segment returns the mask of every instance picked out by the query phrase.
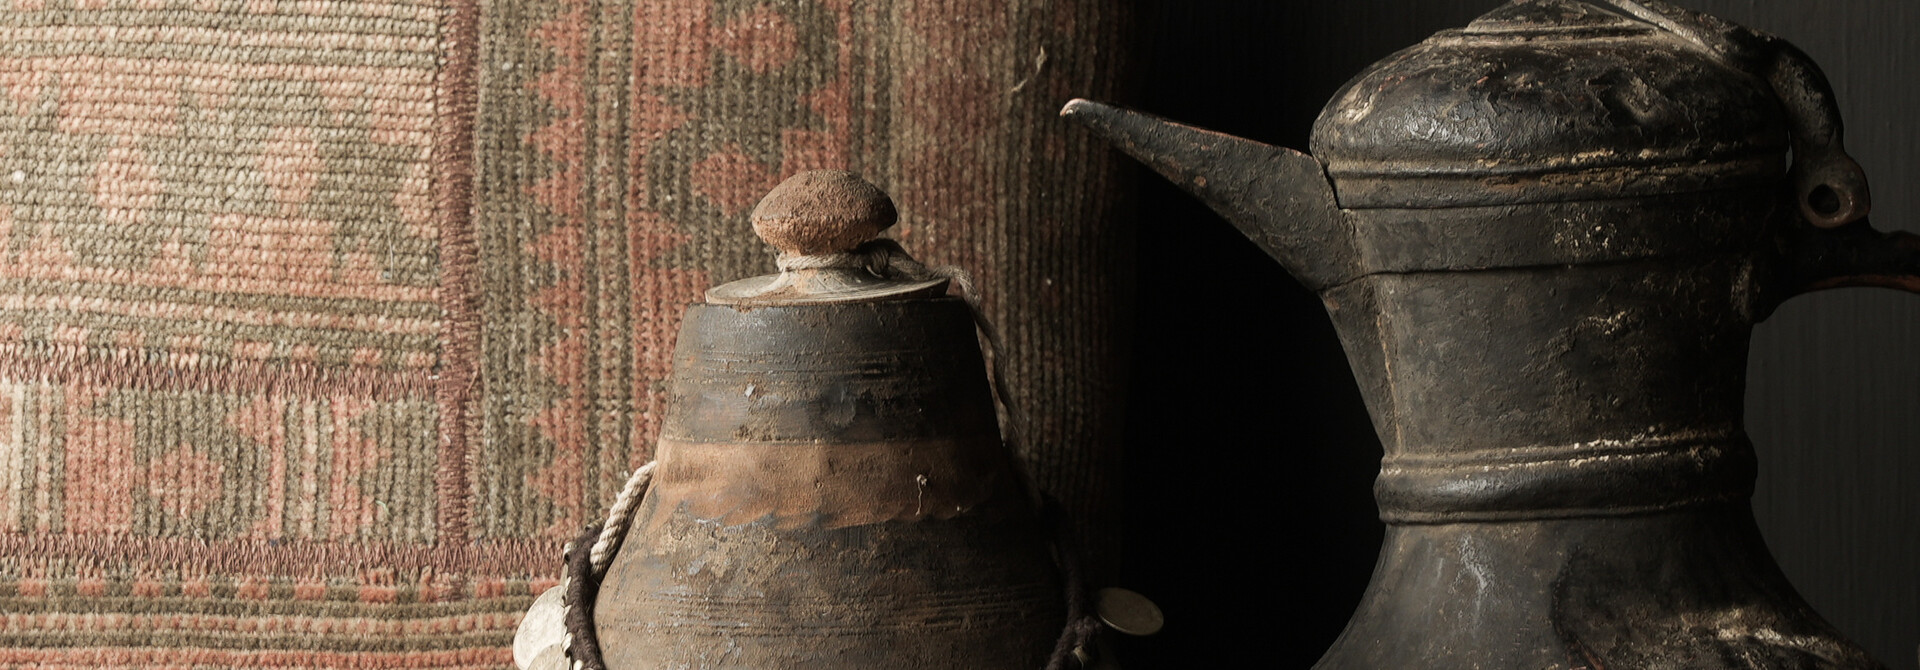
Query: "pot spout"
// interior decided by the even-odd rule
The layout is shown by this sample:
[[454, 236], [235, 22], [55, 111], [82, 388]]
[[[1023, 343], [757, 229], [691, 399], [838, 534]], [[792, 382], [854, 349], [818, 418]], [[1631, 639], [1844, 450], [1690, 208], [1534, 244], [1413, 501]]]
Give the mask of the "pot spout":
[[1283, 265], [1297, 279], [1315, 291], [1349, 280], [1358, 274], [1351, 229], [1318, 160], [1303, 153], [1173, 122], [1159, 117], [1083, 99], [1073, 99], [1062, 109], [1061, 116], [1077, 121], [1206, 203]]

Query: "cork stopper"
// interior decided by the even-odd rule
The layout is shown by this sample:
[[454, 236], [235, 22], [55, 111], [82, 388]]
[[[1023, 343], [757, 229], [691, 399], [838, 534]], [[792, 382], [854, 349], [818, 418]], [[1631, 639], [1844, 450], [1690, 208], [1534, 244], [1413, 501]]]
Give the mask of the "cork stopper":
[[779, 251], [780, 274], [740, 280], [709, 289], [706, 296], [709, 303], [736, 305], [785, 305], [843, 303], [932, 296], [944, 293], [949, 280], [928, 274], [925, 267], [910, 259], [898, 245], [878, 236], [898, 220], [897, 209], [885, 193], [853, 172], [818, 170], [796, 174], [772, 189], [752, 211], [749, 217], [756, 234]]

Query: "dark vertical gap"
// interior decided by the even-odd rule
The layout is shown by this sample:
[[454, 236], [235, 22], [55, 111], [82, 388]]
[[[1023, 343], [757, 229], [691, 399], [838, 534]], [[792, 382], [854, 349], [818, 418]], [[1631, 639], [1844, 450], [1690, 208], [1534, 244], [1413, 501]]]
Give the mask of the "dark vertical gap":
[[[1125, 584], [1156, 599], [1168, 617], [1167, 629], [1155, 638], [1118, 640], [1128, 668], [1169, 668], [1256, 662], [1261, 667], [1310, 667], [1341, 632], [1370, 576], [1383, 531], [1371, 495], [1381, 452], [1345, 357], [1319, 300], [1207, 208], [1157, 177], [1141, 177], [1136, 357], [1128, 424]], [[1487, 2], [1264, 2], [1141, 0], [1136, 73], [1144, 79], [1133, 104], [1150, 112], [1202, 127], [1305, 150], [1312, 122], [1342, 83], [1372, 62], [1489, 8]]]

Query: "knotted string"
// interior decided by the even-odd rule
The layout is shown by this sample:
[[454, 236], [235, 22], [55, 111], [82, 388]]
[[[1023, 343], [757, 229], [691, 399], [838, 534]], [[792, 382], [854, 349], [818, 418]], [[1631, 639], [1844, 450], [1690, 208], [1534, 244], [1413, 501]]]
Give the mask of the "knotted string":
[[1050, 522], [1055, 559], [1061, 569], [1065, 583], [1067, 609], [1065, 626], [1056, 644], [1045, 670], [1067, 670], [1069, 660], [1075, 658], [1078, 652], [1092, 653], [1092, 639], [1102, 631], [1103, 625], [1089, 607], [1074, 533], [1069, 516], [1062, 505], [1051, 496], [1042, 495], [1043, 517]]

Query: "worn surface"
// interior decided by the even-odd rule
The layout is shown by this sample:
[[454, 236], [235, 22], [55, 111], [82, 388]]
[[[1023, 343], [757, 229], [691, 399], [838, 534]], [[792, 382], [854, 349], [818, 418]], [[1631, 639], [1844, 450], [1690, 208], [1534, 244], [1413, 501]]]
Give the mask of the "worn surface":
[[147, 2], [53, 0], [11, 3], [0, 16], [0, 399], [0, 667], [478, 668], [505, 665], [512, 627], [550, 558], [528, 542], [472, 542], [465, 414], [477, 359], [470, 302], [475, 255], [468, 206], [477, 4], [467, 1]]
[[782, 182], [760, 200], [750, 214], [754, 231], [759, 237], [785, 254], [814, 255], [845, 252], [879, 235], [881, 231], [897, 223], [897, 208], [887, 195], [852, 172], [820, 170], [800, 173]]
[[1880, 667], [1824, 622], [1780, 606], [1799, 599], [1768, 558], [1750, 514], [1742, 503], [1681, 514], [1662, 514], [1597, 521], [1588, 519], [1455, 526], [1405, 525], [1390, 527], [1370, 594], [1323, 667], [1409, 667], [1403, 650], [1420, 648], [1426, 652], [1413, 668], [1731, 668], [1781, 670], [1793, 668]]
[[[1912, 240], [1843, 224], [1864, 214], [1865, 191], [1843, 153], [1805, 148], [1837, 145], [1839, 123], [1823, 80], [1789, 47], [1656, 4], [1521, 0], [1493, 13], [1467, 31], [1443, 34], [1366, 72], [1324, 111], [1315, 135], [1343, 210], [1330, 221], [1301, 221], [1273, 195], [1326, 189], [1321, 175], [1293, 168], [1282, 151], [1232, 147], [1233, 139], [1095, 107], [1070, 109], [1248, 232], [1324, 300], [1344, 341], [1386, 451], [1376, 493], [1390, 536], [1369, 597], [1319, 667], [1482, 663], [1503, 668], [1681, 664], [1691, 667], [1877, 667], [1793, 594], [1752, 532], [1736, 542], [1704, 537], [1727, 513], [1745, 522], [1755, 459], [1740, 427], [1748, 333], [1781, 299], [1812, 288], [1861, 282], [1909, 289], [1920, 265]], [[1522, 585], [1499, 602], [1504, 623], [1487, 626], [1463, 610], [1430, 611], [1431, 603], [1451, 601], [1441, 551], [1398, 552], [1396, 537], [1419, 532], [1446, 546], [1495, 526], [1510, 536], [1512, 551], [1490, 551], [1473, 569], [1483, 584], [1511, 570]], [[1578, 103], [1637, 85], [1652, 103], [1700, 94], [1726, 111], [1661, 111], [1657, 103], [1630, 115]], [[1661, 518], [1700, 536], [1686, 540], [1733, 546], [1718, 575], [1688, 568], [1698, 556], [1665, 552]], [[1543, 574], [1557, 590], [1611, 592], [1608, 603], [1582, 614], [1538, 598]], [[1641, 71], [1642, 65], [1694, 52], [1685, 73]], [[1758, 51], [1740, 51], [1688, 31], [1748, 37]], [[1541, 630], [1577, 631], [1577, 642], [1550, 646], [1530, 636]], [[1593, 571], [1579, 566], [1584, 551], [1628, 567]], [[1493, 69], [1456, 77], [1461, 52]], [[1647, 588], [1646, 574], [1701, 574]], [[1783, 102], [1755, 105], [1755, 78]], [[1716, 167], [1726, 155], [1758, 168], [1729, 173]], [[1793, 173], [1784, 170], [1787, 137], [1797, 148]], [[1683, 81], [1688, 76], [1732, 80], [1729, 86]], [[1698, 647], [1699, 635], [1718, 635], [1720, 647]], [[1714, 614], [1730, 596], [1738, 617]], [[1326, 271], [1345, 263], [1356, 267], [1347, 277]], [[1828, 201], [1821, 189], [1857, 192]], [[1686, 40], [1635, 37], [1660, 33], [1688, 36]], [[1711, 132], [1690, 124], [1715, 118]]]
[[[1758, 447], [1762, 471], [1753, 504], [1770, 549], [1798, 590], [1828, 619], [1893, 667], [1913, 668], [1920, 639], [1920, 513], [1920, 488], [1912, 485], [1920, 475], [1920, 362], [1920, 302], [1890, 291], [1848, 290], [1817, 293], [1786, 303], [1754, 333], [1746, 422]], [[1914, 147], [1920, 143], [1920, 91], [1910, 84], [1914, 63], [1920, 63], [1920, 42], [1909, 37], [1920, 29], [1920, 6], [1898, 0], [1852, 0], [1840, 3], [1756, 2], [1752, 0], [1693, 0], [1692, 6], [1783, 35], [1825, 63], [1849, 124], [1849, 148], [1876, 183], [1873, 217], [1878, 227], [1920, 232], [1920, 192], [1906, 186], [1920, 178]]]
[[[1139, 385], [1182, 391], [1141, 397], [1130, 416], [1131, 449], [1144, 458], [1175, 445], [1206, 444], [1234, 454], [1231, 469], [1208, 462], [1160, 458], [1130, 472], [1137, 509], [1129, 582], [1161, 601], [1174, 625], [1154, 639], [1124, 642], [1162, 667], [1268, 658], [1275, 666], [1306, 667], [1336, 638], [1367, 580], [1380, 537], [1370, 490], [1381, 454], [1322, 304], [1268, 258], [1185, 193], [1159, 182], [1141, 188], [1145, 251], [1208, 260], [1207, 273], [1168, 273], [1142, 289], [1141, 349], [1184, 352], [1178, 357], [1143, 357], [1135, 367]], [[1892, 666], [1911, 668], [1920, 636], [1920, 523], [1919, 452], [1920, 356], [1911, 345], [1920, 331], [1920, 302], [1887, 290], [1821, 292], [1787, 302], [1754, 332], [1745, 422], [1757, 445], [1761, 471], [1753, 504], [1769, 546], [1792, 581], [1822, 615]], [[1149, 79], [1141, 107], [1185, 122], [1290, 147], [1307, 147], [1307, 130], [1325, 103], [1355, 72], [1439, 30], [1463, 26], [1499, 3], [1494, 0], [1355, 0], [1337, 3], [1245, 3], [1228, 0], [1162, 2], [1147, 24]], [[1684, 4], [1786, 36], [1827, 66], [1849, 123], [1849, 148], [1875, 179], [1875, 225], [1916, 231], [1915, 150], [1920, 91], [1911, 85], [1911, 66], [1920, 60], [1920, 5], [1898, 0], [1819, 2], [1688, 0]], [[1270, 521], [1264, 509], [1312, 509], [1275, 526], [1287, 541], [1277, 552], [1196, 557], [1183, 548]], [[1305, 614], [1282, 631], [1259, 626], [1270, 602]], [[1259, 384], [1214, 385], [1223, 369]]]
[[748, 206], [787, 173], [818, 166], [858, 170], [894, 190], [905, 218], [897, 229], [930, 262], [959, 264], [975, 274], [1003, 331], [1031, 426], [1033, 470], [1110, 544], [1118, 458], [1111, 415], [1123, 389], [1119, 307], [1131, 249], [1103, 148], [1051, 118], [1067, 91], [1118, 86], [1120, 2], [744, 0], [573, 1], [23, 0], [0, 7], [0, 605], [0, 666], [502, 667], [518, 613], [559, 574], [559, 545], [601, 514], [627, 470], [650, 457], [678, 315], [705, 287], [768, 267], [744, 220]]
[[1064, 624], [1064, 597], [1030, 494], [1000, 439], [968, 309], [955, 298], [851, 304], [759, 307], [695, 306], [683, 326], [675, 362], [671, 407], [657, 452], [660, 465], [630, 533], [603, 580], [594, 611], [608, 667], [774, 668], [841, 669], [880, 667], [920, 669], [1042, 668]]
[[1707, 50], [1688, 47], [1677, 34], [1592, 3], [1571, 1], [1510, 4], [1384, 59], [1335, 95], [1314, 130], [1311, 148], [1336, 183], [1342, 207], [1435, 206], [1529, 202], [1706, 190], [1775, 178], [1788, 139], [1780, 104], [1766, 82]]
[[855, 171], [891, 194], [901, 219], [890, 231], [928, 264], [959, 266], [978, 280], [987, 314], [1002, 326], [1013, 393], [1032, 420], [1025, 454], [1037, 478], [1077, 513], [1106, 566], [1116, 561], [1117, 427], [1112, 418], [1123, 389], [1124, 314], [1118, 304], [1130, 276], [1131, 234], [1111, 175], [1117, 162], [1096, 141], [1052, 116], [1071, 91], [1120, 88], [1125, 3], [1114, 0], [1055, 2], [804, 0], [505, 0], [485, 3], [475, 208], [480, 253], [489, 261], [480, 277], [484, 396], [473, 480], [480, 500], [473, 527], [479, 537], [533, 538], [552, 549], [605, 510], [628, 470], [649, 460], [665, 409], [667, 375], [679, 315], [710, 286], [771, 271], [773, 263], [747, 224], [749, 209], [783, 178], [807, 169]]

